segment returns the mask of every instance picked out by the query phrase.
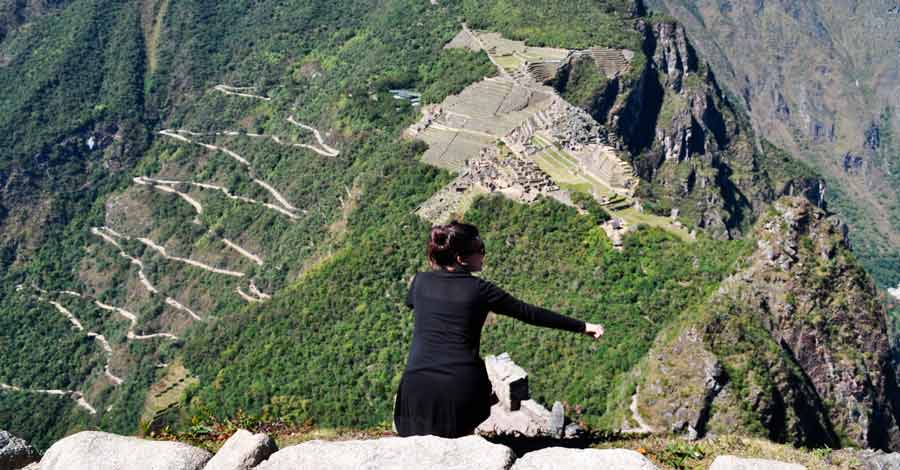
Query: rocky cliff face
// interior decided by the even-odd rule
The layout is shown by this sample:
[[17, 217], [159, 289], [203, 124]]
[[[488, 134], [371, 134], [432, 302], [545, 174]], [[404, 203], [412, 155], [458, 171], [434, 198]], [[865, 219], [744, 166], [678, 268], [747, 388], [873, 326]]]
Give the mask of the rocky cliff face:
[[[705, 60], [711, 63], [722, 83], [750, 113], [754, 127], [759, 135], [805, 160], [828, 178], [841, 207], [836, 207], [852, 226], [857, 248], [865, 248], [863, 255], [868, 265], [879, 264], [873, 258], [894, 256], [900, 246], [900, 204], [892, 187], [897, 183], [899, 149], [891, 140], [900, 130], [896, 112], [900, 107], [900, 6], [893, 0], [794, 2], [737, 2], [729, 0], [654, 0], [647, 3], [654, 10], [665, 11], [684, 24]], [[879, 281], [892, 286], [900, 279], [900, 272], [886, 268]]]
[[[810, 171], [795, 165], [787, 167], [774, 146], [756, 142], [750, 123], [732, 104], [720, 88], [710, 68], [701, 61], [690, 42], [683, 27], [674, 22], [638, 20], [636, 27], [643, 35], [643, 47], [647, 60], [639, 70], [611, 79], [595, 89], [591, 98], [578, 103], [607, 128], [610, 140], [630, 153], [633, 166], [643, 181], [639, 195], [650, 201], [666, 201], [648, 204], [651, 210], [667, 216], [672, 209], [678, 209], [680, 216], [716, 237], [736, 237], [749, 227], [763, 208], [782, 194], [803, 194], [820, 205], [824, 186]], [[566, 76], [570, 82], [583, 75], [577, 68], [591, 65], [576, 61]], [[557, 86], [564, 90], [570, 83], [563, 82]]]
[[897, 425], [896, 382], [892, 370], [885, 311], [876, 299], [874, 282], [857, 264], [848, 247], [846, 225], [801, 198], [784, 198], [775, 203], [755, 227], [757, 248], [742, 270], [726, 281], [699, 312], [686, 315], [681, 326], [660, 337], [642, 366], [637, 395], [640, 415], [658, 429], [719, 433], [741, 429], [777, 440], [807, 445], [848, 445], [897, 449], [900, 444], [900, 430]]

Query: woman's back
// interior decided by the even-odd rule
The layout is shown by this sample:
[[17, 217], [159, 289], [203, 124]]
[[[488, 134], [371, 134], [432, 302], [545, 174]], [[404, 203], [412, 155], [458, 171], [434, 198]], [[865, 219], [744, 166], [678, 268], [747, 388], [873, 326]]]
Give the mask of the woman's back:
[[415, 310], [413, 338], [406, 369], [409, 373], [424, 369], [442, 369], [446, 371], [455, 365], [480, 365], [479, 347], [482, 326], [487, 314], [486, 302], [482, 295], [481, 280], [464, 271], [440, 271], [418, 273], [415, 277], [407, 298], [407, 306]]

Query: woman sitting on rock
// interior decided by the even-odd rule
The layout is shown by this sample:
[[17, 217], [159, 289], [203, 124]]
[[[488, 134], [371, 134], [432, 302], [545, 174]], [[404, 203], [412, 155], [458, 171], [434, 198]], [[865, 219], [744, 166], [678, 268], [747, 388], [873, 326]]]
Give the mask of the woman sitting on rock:
[[489, 282], [471, 275], [481, 270], [486, 249], [476, 226], [455, 222], [446, 225], [433, 227], [426, 252], [434, 270], [417, 274], [414, 278], [405, 304], [414, 310], [414, 330], [407, 365], [396, 397], [394, 419], [399, 436], [434, 435], [453, 438], [472, 434], [477, 426], [489, 417], [492, 390], [480, 352], [481, 330], [489, 311], [513, 317], [530, 324], [586, 334], [599, 339], [604, 333], [602, 325], [585, 323], [521, 301]]

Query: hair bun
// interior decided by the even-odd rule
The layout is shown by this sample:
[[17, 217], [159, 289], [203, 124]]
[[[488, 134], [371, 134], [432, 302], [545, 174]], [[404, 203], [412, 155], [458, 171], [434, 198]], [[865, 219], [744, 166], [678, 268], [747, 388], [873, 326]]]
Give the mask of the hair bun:
[[447, 226], [435, 226], [431, 232], [431, 240], [434, 245], [439, 249], [445, 249], [448, 247], [449, 243], [450, 234], [446, 227]]
[[429, 260], [433, 266], [451, 266], [456, 263], [458, 257], [468, 255], [475, 252], [477, 245], [481, 245], [478, 230], [475, 226], [454, 221], [446, 225], [434, 225], [431, 230], [427, 250]]

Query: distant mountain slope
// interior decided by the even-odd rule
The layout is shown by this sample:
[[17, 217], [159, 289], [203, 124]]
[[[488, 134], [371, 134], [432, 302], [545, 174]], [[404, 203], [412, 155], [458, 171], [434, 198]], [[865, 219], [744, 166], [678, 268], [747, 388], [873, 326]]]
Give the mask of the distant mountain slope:
[[756, 132], [817, 168], [826, 178], [831, 188], [828, 198], [834, 208], [850, 222], [855, 249], [883, 287], [900, 284], [900, 199], [896, 190], [900, 180], [900, 87], [900, 5], [895, 0], [784, 2], [713, 0], [650, 0], [648, 6], [671, 15], [684, 24], [701, 53], [713, 66], [719, 79], [751, 114]]

